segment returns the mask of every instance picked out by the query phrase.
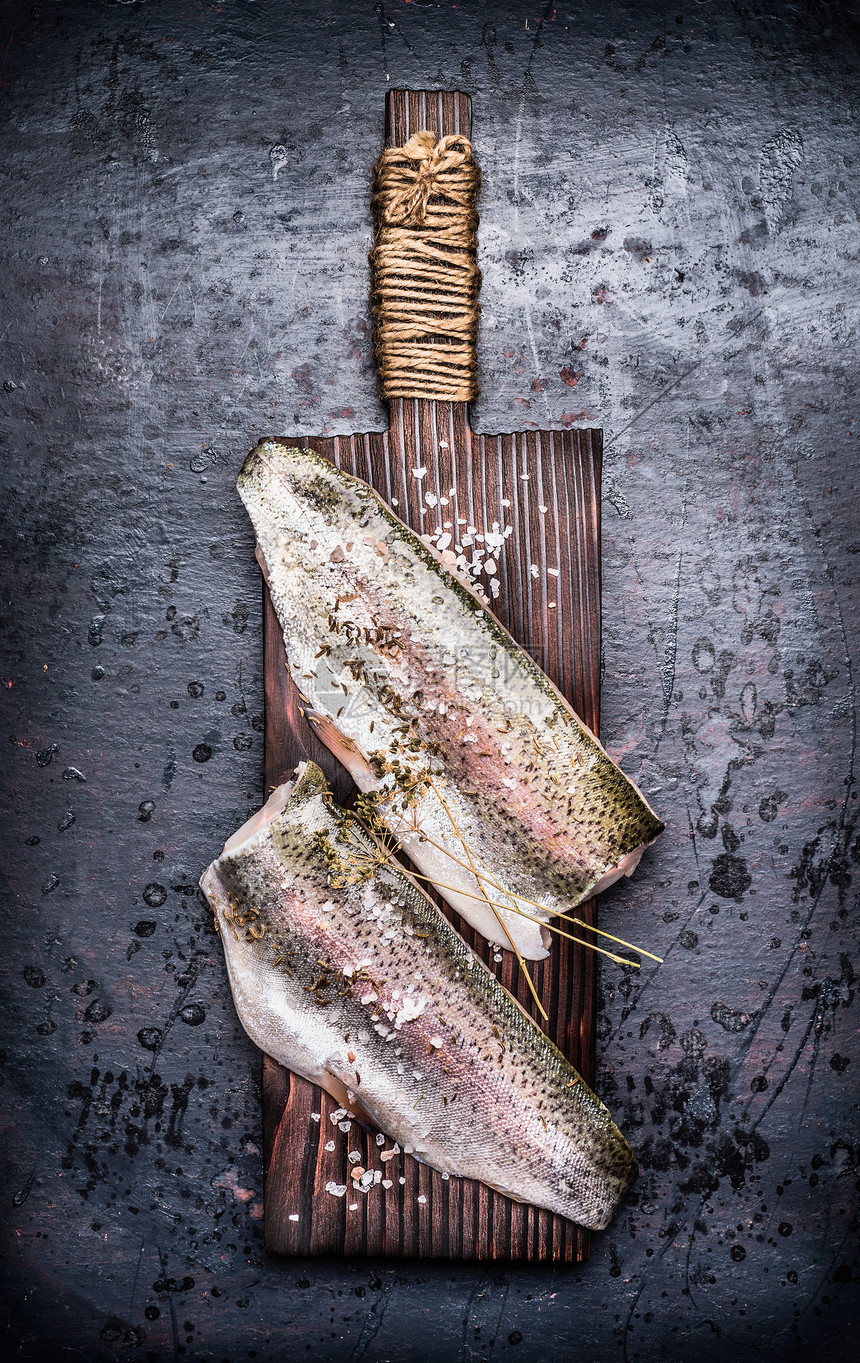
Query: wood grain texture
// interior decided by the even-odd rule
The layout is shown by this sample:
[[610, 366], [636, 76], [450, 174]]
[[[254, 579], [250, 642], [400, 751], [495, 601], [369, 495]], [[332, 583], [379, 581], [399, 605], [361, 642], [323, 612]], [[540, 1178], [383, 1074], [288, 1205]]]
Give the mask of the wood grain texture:
[[[390, 430], [344, 437], [304, 438], [286, 442], [310, 448], [368, 482], [417, 534], [431, 534], [459, 516], [479, 531], [512, 527], [498, 558], [500, 593], [492, 607], [501, 621], [544, 669], [593, 731], [599, 728], [600, 646], [600, 498], [601, 432], [589, 430], [473, 435], [465, 404], [400, 400], [392, 403]], [[511, 1200], [472, 1180], [445, 1178], [406, 1155], [386, 1166], [394, 1186], [338, 1199], [325, 1192], [326, 1182], [348, 1183], [347, 1150], [359, 1150], [364, 1168], [378, 1167], [374, 1136], [354, 1123], [345, 1137], [330, 1121], [337, 1104], [323, 1092], [264, 1057], [263, 1082], [266, 1246], [270, 1253], [290, 1255], [347, 1254], [459, 1259], [570, 1262], [588, 1258], [589, 1233], [561, 1217]], [[267, 790], [283, 781], [309, 755], [322, 766], [339, 801], [348, 803], [354, 789], [347, 775], [303, 720], [286, 667], [280, 626], [264, 588], [265, 689], [266, 703], [265, 766]], [[547, 961], [532, 964], [533, 979], [550, 1020], [545, 1029], [590, 1084], [594, 1073], [595, 955], [559, 937]], [[420, 126], [441, 133], [470, 130], [469, 100], [465, 96], [445, 93], [392, 91], [386, 103], [386, 137], [400, 141]], [[437, 899], [463, 937], [533, 1015], [529, 992], [512, 952], [496, 964], [486, 943]], [[578, 910], [585, 921], [595, 922], [594, 902]], [[437, 506], [427, 505], [426, 493], [435, 494]]]

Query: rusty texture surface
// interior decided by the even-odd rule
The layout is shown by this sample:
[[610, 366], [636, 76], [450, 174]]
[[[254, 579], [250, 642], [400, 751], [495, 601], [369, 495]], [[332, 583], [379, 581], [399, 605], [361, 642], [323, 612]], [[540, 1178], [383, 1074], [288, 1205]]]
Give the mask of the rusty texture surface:
[[[465, 4], [157, 3], [2, 3], [3, 246], [0, 395], [3, 464], [4, 948], [4, 1325], [21, 1359], [317, 1359], [371, 1363], [561, 1357], [777, 1361], [829, 1347], [850, 1355], [857, 1272], [855, 675], [857, 635], [857, 20], [848, 4]], [[670, 821], [646, 867], [602, 899], [603, 924], [667, 957], [639, 978], [601, 970], [597, 1085], [637, 1149], [643, 1174], [625, 1211], [593, 1244], [589, 1264], [553, 1270], [267, 1261], [262, 1247], [259, 1059], [235, 1020], [219, 950], [193, 889], [201, 868], [262, 796], [262, 637], [252, 533], [234, 491], [235, 469], [260, 434], [382, 429], [367, 333], [368, 180], [385, 88], [436, 85], [470, 92], [481, 155], [482, 395], [472, 415], [477, 430], [604, 428], [602, 740]]]

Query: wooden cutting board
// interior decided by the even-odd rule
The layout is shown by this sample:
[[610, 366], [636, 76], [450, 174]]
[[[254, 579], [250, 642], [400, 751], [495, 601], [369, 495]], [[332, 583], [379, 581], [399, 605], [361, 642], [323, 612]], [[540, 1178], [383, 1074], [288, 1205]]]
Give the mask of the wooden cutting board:
[[[513, 527], [499, 561], [500, 595], [492, 606], [502, 623], [547, 673], [595, 733], [599, 727], [600, 637], [600, 496], [601, 432], [592, 430], [478, 436], [470, 430], [466, 404], [399, 399], [392, 403], [390, 430], [346, 437], [299, 437], [289, 443], [311, 448], [373, 485], [400, 518], [419, 534], [434, 531], [454, 510], [482, 533], [496, 522]], [[348, 1151], [359, 1151], [363, 1168], [379, 1168], [375, 1137], [353, 1120], [347, 1133], [330, 1121], [337, 1104], [319, 1089], [264, 1056], [263, 1099], [265, 1242], [269, 1253], [288, 1255], [352, 1255], [571, 1263], [589, 1257], [589, 1233], [561, 1217], [509, 1199], [472, 1180], [447, 1178], [403, 1154], [384, 1166], [393, 1186], [336, 1198], [325, 1191], [327, 1182], [350, 1185]], [[264, 587], [266, 793], [289, 777], [299, 761], [311, 756], [326, 773], [337, 799], [347, 803], [354, 792], [350, 779], [304, 721], [286, 668], [281, 630]], [[595, 954], [564, 939], [554, 938], [548, 961], [530, 965], [539, 996], [550, 1018], [545, 1030], [591, 1085], [594, 1071]], [[470, 130], [470, 105], [465, 95], [394, 91], [387, 99], [387, 135], [399, 145], [420, 126], [439, 134]], [[484, 941], [438, 900], [464, 938], [534, 1017], [532, 1000], [512, 952], [497, 964]], [[596, 922], [594, 902], [577, 910], [585, 922]], [[428, 506], [426, 492], [449, 501], [439, 509]], [[420, 480], [411, 473], [414, 467], [428, 470]]]

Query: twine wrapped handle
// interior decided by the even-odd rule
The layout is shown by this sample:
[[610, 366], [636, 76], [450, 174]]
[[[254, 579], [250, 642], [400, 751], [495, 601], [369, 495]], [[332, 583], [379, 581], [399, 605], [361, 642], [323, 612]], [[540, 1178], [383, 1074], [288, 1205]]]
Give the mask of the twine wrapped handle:
[[472, 401], [477, 394], [476, 344], [480, 274], [476, 261], [478, 215], [474, 206], [480, 179], [469, 140], [458, 133], [437, 139], [425, 129], [412, 135], [403, 147], [386, 148], [375, 165], [373, 207], [376, 228], [375, 245], [371, 255], [375, 352], [384, 398], [430, 398], [452, 401]]

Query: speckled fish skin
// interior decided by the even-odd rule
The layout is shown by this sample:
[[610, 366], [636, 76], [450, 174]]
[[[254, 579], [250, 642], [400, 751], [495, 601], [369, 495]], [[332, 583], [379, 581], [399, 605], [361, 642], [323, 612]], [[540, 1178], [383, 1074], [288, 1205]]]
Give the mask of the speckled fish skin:
[[544, 958], [549, 934], [535, 922], [572, 908], [634, 867], [642, 850], [664, 827], [634, 785], [616, 766], [545, 675], [477, 598], [367, 485], [313, 452], [266, 440], [249, 454], [237, 484], [256, 530], [259, 557], [284, 634], [287, 662], [316, 730], [364, 791], [388, 789], [380, 767], [393, 756], [414, 775], [433, 769], [434, 785], [406, 815], [394, 797], [381, 812], [420, 871], [436, 884], [447, 901], [489, 940], [508, 948], [513, 940], [525, 958]]
[[318, 767], [308, 762], [228, 844], [200, 881], [220, 928], [237, 1013], [252, 1040], [276, 1060], [324, 1088], [422, 1161], [443, 1172], [479, 1179], [511, 1197], [548, 1209], [596, 1230], [605, 1227], [637, 1174], [634, 1157], [605, 1107], [398, 864], [381, 864], [364, 882], [336, 887], [314, 835], [327, 834], [335, 847], [342, 830], [355, 848], [373, 849], [357, 821], [324, 799], [325, 781]]

